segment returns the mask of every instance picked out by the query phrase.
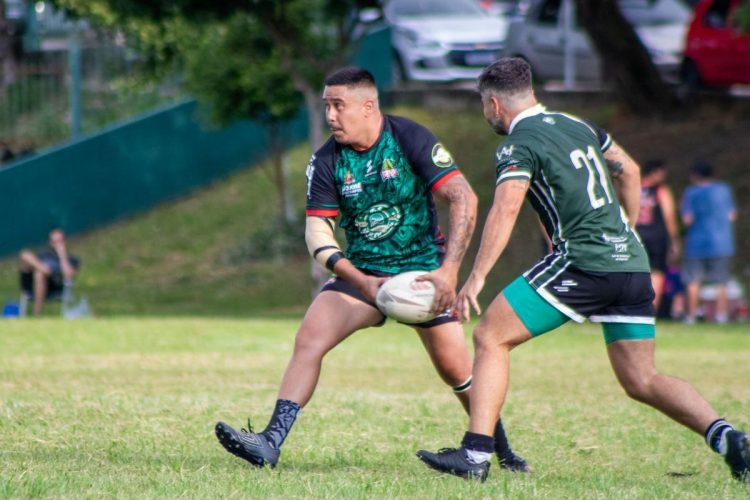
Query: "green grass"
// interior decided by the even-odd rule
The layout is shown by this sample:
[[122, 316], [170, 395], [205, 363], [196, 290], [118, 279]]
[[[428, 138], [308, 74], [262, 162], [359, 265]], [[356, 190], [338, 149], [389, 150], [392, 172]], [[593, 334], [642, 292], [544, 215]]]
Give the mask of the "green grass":
[[[720, 458], [708, 450], [700, 438], [648, 408], [628, 400], [614, 381], [597, 327], [568, 326], [519, 348], [512, 356], [512, 381], [505, 418], [512, 445], [535, 466], [532, 475], [502, 474], [494, 464], [486, 484], [474, 484], [428, 471], [414, 456], [414, 450], [457, 445], [467, 421], [450, 391], [439, 382], [417, 338], [410, 330], [392, 324], [355, 335], [327, 356], [318, 390], [286, 442], [279, 466], [274, 470], [255, 470], [227, 453], [217, 444], [211, 429], [218, 418], [240, 427], [249, 413], [262, 429], [271, 411], [282, 372], [290, 354], [298, 319], [113, 318], [73, 321], [50, 319], [0, 322], [0, 497], [109, 498], [289, 498], [293, 497], [402, 498], [748, 498], [750, 487], [733, 482]], [[750, 428], [750, 387], [746, 384], [750, 337], [742, 326], [724, 327], [661, 325], [656, 359], [661, 370], [689, 379], [726, 417], [745, 429]]]

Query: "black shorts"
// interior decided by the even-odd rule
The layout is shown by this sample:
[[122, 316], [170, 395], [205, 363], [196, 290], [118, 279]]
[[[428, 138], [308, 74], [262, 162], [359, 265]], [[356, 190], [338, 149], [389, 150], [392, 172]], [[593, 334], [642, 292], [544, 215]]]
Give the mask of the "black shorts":
[[[62, 273], [53, 273], [47, 276], [47, 290], [46, 297], [49, 298], [61, 294], [64, 287], [64, 282]], [[20, 274], [20, 284], [21, 290], [30, 295], [33, 295], [34, 289], [34, 280], [32, 271], [22, 271]]]
[[587, 317], [591, 322], [612, 323], [654, 323], [653, 300], [655, 296], [649, 272], [601, 272], [585, 271], [569, 266], [552, 280], [540, 285], [532, 284], [543, 298], [554, 307], [574, 321], [583, 322]]
[[[352, 297], [377, 309], [376, 304], [368, 300], [357, 288], [347, 281], [337, 276], [332, 276], [324, 285], [321, 289], [321, 292], [328, 291], [336, 291]], [[426, 322], [415, 324], [408, 324], [408, 326], [423, 328], [431, 328], [443, 324], [453, 322], [458, 322], [458, 317], [451, 312], [446, 312]], [[395, 275], [384, 273], [363, 269], [359, 270], [367, 275], [381, 277], [390, 277]], [[387, 320], [384, 314], [382, 321], [373, 326], [383, 326]]]

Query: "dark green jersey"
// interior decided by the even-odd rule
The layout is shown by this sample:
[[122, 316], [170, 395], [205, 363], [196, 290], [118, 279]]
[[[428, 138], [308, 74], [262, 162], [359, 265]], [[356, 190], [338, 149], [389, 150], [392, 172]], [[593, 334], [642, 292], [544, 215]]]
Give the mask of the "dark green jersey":
[[312, 156], [307, 169], [307, 215], [333, 217], [340, 215], [340, 227], [345, 231], [347, 242], [346, 256], [358, 268], [394, 274], [411, 270], [432, 270], [439, 267], [445, 241], [439, 229], [432, 193], [451, 177], [460, 174], [450, 155], [427, 129], [409, 119], [385, 115], [382, 134], [372, 147], [364, 151], [357, 151], [348, 146], [339, 144], [332, 138]]
[[539, 104], [517, 116], [511, 125], [509, 136], [497, 149], [497, 184], [512, 179], [526, 179], [531, 183], [527, 198], [539, 215], [553, 243], [553, 253], [532, 270], [534, 277], [526, 276], [532, 285], [540, 285], [569, 265], [585, 271], [618, 272], [649, 272], [647, 255], [638, 237], [629, 225], [624, 211], [621, 207], [604, 160], [603, 154], [612, 144], [609, 134], [573, 116], [549, 111]]

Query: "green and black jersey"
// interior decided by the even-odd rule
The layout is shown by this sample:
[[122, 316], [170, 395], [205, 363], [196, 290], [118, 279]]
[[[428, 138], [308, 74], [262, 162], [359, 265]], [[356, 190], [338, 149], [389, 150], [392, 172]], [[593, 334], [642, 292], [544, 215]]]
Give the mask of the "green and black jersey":
[[394, 274], [411, 270], [432, 270], [439, 267], [445, 241], [439, 229], [432, 193], [451, 177], [460, 173], [450, 154], [426, 128], [406, 118], [384, 115], [383, 129], [377, 142], [366, 151], [357, 151], [330, 138], [311, 158], [307, 168], [307, 200], [306, 213], [310, 216], [340, 217], [340, 226], [345, 232], [348, 245], [346, 251], [347, 258], [358, 268]]
[[613, 144], [607, 132], [570, 115], [549, 111], [539, 105], [520, 113], [511, 124], [509, 136], [497, 149], [497, 184], [512, 179], [525, 179], [531, 181], [527, 197], [541, 219], [553, 243], [553, 252], [544, 258], [525, 275], [531, 286], [540, 286], [569, 266], [591, 272], [649, 272], [649, 265], [645, 251], [637, 235], [628, 224], [626, 215], [619, 202], [602, 154]]

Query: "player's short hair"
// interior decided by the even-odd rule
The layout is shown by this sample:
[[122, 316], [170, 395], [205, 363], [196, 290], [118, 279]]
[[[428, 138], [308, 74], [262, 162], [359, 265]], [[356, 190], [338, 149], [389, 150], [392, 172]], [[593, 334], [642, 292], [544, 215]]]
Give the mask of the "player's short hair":
[[653, 159], [647, 161], [642, 164], [641, 171], [642, 175], [648, 175], [655, 171], [660, 170], [666, 170], [666, 162], [662, 159]]
[[525, 92], [532, 90], [532, 74], [530, 65], [524, 59], [516, 57], [504, 57], [487, 66], [482, 72], [478, 78], [478, 89], [481, 94], [488, 90], [494, 92], [508, 94], [513, 94]]
[[690, 170], [691, 174], [697, 177], [706, 179], [712, 177], [714, 172], [711, 164], [705, 161], [696, 161], [692, 166]]
[[376, 88], [374, 76], [368, 70], [358, 67], [350, 66], [338, 70], [329, 75], [325, 78], [324, 83], [327, 86], [333, 86], [342, 85], [350, 87], [369, 87]]

